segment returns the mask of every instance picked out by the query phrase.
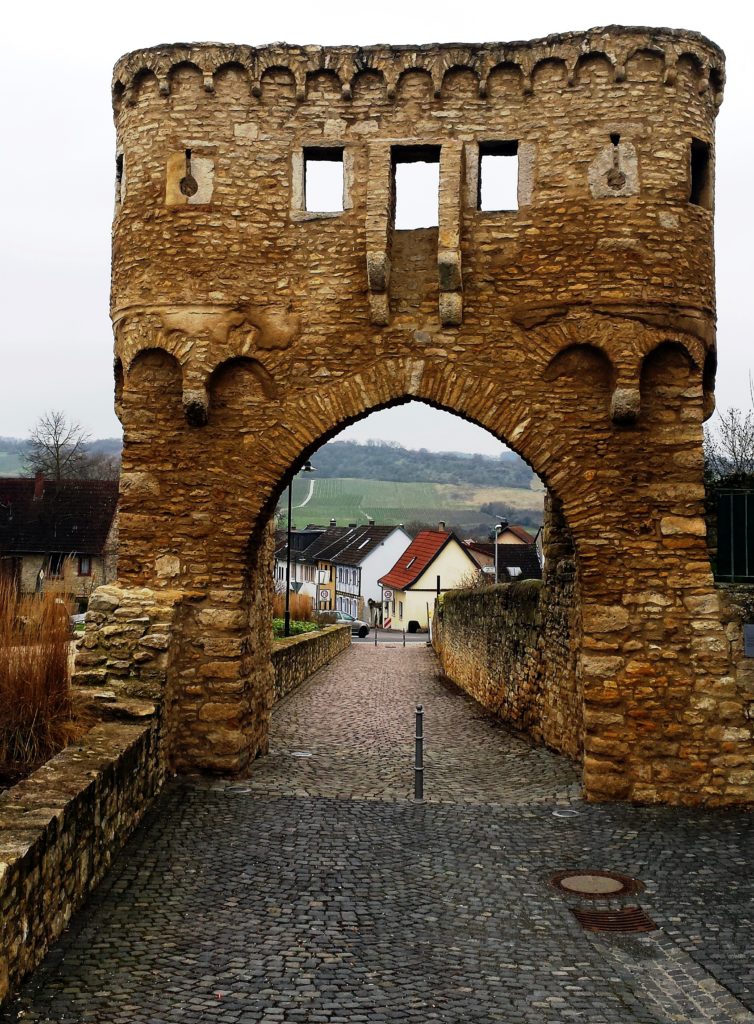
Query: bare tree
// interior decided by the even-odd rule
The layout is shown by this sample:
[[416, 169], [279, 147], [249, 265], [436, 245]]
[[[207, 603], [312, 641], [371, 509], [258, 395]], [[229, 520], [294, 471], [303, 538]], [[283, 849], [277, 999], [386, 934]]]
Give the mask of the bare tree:
[[24, 462], [26, 471], [34, 474], [41, 472], [46, 478], [56, 480], [85, 477], [89, 459], [86, 448], [89, 436], [77, 422], [69, 420], [64, 412], [52, 410], [42, 414], [32, 430]]
[[87, 452], [79, 474], [82, 479], [97, 480], [117, 480], [120, 472], [120, 456], [101, 452]]
[[459, 589], [480, 590], [494, 585], [494, 579], [490, 574], [483, 572], [481, 567], [477, 569], [470, 568], [459, 580], [455, 586]]
[[716, 480], [745, 477], [754, 475], [754, 382], [750, 376], [750, 391], [753, 408], [747, 411], [732, 408], [718, 414], [705, 428], [704, 445], [705, 465], [706, 473], [711, 480]]

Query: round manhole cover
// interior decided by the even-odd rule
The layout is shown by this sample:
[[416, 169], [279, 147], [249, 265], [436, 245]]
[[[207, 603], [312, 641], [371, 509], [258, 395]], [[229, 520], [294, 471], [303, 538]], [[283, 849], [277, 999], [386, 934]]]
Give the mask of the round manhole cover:
[[621, 892], [624, 888], [622, 882], [611, 877], [589, 874], [569, 875], [562, 879], [560, 883], [561, 887], [576, 893], [595, 895], [609, 894]]
[[570, 895], [576, 895], [591, 899], [609, 898], [636, 894], [644, 889], [643, 883], [639, 880], [628, 876], [612, 872], [598, 871], [580, 871], [570, 870], [557, 872], [550, 880], [554, 887]]

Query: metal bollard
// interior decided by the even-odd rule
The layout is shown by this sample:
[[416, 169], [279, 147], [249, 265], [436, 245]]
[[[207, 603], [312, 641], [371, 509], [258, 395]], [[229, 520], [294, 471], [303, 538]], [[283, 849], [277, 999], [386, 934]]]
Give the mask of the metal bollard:
[[422, 705], [417, 705], [416, 710], [415, 758], [414, 779], [414, 796], [416, 801], [422, 801], [424, 796], [424, 787], [423, 744], [424, 740], [423, 725], [423, 719], [424, 713]]
[[403, 647], [407, 646], [406, 645], [406, 632], [404, 627], [403, 632]]
[[378, 626], [375, 626], [374, 635], [374, 646], [377, 647], [378, 639]]

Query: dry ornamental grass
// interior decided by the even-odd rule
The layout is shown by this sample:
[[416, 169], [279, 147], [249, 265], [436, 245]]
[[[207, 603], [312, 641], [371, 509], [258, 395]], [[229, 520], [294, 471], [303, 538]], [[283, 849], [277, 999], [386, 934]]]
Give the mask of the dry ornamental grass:
[[[315, 622], [317, 618], [312, 606], [312, 599], [306, 595], [290, 593], [290, 616], [292, 620], [298, 621]], [[285, 609], [285, 593], [275, 593], [273, 600], [273, 618], [283, 618]]]
[[74, 716], [74, 704], [70, 683], [69, 653], [70, 635], [68, 604], [58, 596], [48, 595], [19, 596], [12, 581], [0, 580], [0, 782], [25, 773], [42, 763], [66, 745], [78, 731]]

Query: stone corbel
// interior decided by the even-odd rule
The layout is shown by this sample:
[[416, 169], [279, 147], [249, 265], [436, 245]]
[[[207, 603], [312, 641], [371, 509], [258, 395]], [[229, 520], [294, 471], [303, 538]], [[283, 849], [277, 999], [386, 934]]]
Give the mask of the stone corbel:
[[389, 251], [392, 203], [392, 179], [391, 152], [389, 144], [376, 144], [369, 147], [369, 172], [367, 198], [366, 237], [366, 258], [367, 280], [371, 323], [376, 326], [387, 326], [390, 321], [389, 294], [391, 265]]
[[611, 419], [616, 425], [625, 426], [633, 425], [638, 419], [641, 409], [641, 398], [638, 386], [619, 381], [613, 391], [611, 401]]
[[184, 413], [187, 424], [191, 427], [204, 427], [208, 421], [209, 398], [205, 385], [188, 386], [188, 381], [182, 391], [182, 401]]
[[460, 241], [463, 177], [463, 144], [456, 142], [444, 143], [441, 150], [440, 167], [438, 252], [439, 318], [443, 326], [459, 326], [462, 321], [463, 308], [462, 291], [462, 271]]

